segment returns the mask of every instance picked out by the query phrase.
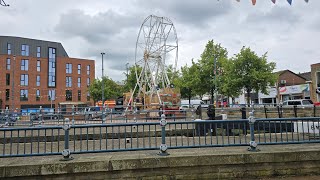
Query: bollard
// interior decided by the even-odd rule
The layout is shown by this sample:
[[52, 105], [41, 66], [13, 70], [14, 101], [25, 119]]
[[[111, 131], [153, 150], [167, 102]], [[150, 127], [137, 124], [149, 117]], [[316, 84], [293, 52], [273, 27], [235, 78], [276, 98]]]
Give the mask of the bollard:
[[167, 122], [165, 118], [166, 117], [164, 113], [164, 111], [161, 116], [160, 122], [161, 130], [161, 137], [162, 139], [160, 147], [160, 152], [157, 154], [160, 156], [167, 156], [170, 154], [168, 153], [167, 152], [167, 148], [168, 150], [165, 140], [166, 136], [166, 132], [165, 127], [167, 124]]
[[66, 118], [65, 120], [65, 124], [63, 126], [63, 130], [65, 131], [64, 140], [64, 150], [62, 151], [63, 159], [60, 160], [62, 161], [68, 161], [73, 159], [73, 157], [71, 157], [71, 152], [69, 148], [69, 131], [71, 127], [70, 125], [69, 118]]
[[246, 119], [246, 108], [244, 107], [243, 106], [240, 110], [242, 114], [241, 113], [241, 118], [244, 119]]
[[316, 116], [316, 106], [314, 104], [313, 108], [313, 112], [315, 118]]
[[293, 109], [294, 111], [294, 116], [297, 117], [297, 105], [294, 105]]
[[264, 105], [265, 118], [268, 118], [266, 105]]
[[250, 129], [250, 144], [249, 142], [250, 148], [249, 146], [248, 151], [256, 152], [261, 150], [257, 149], [257, 145], [259, 145], [255, 142], [254, 131], [254, 126], [256, 119], [254, 117], [254, 113], [252, 112], [249, 113], [249, 119], [248, 117]]

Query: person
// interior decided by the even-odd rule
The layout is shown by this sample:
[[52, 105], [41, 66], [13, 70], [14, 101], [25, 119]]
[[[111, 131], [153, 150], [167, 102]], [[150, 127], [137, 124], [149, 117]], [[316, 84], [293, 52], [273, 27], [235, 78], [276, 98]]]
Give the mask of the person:
[[199, 105], [196, 110], [196, 115], [200, 118], [198, 119], [202, 119], [202, 117], [201, 106]]

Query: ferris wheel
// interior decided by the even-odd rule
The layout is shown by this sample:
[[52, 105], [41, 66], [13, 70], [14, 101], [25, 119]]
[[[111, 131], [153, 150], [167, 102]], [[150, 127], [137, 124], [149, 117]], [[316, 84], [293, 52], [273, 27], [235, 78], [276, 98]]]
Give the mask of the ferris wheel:
[[151, 15], [145, 19], [140, 28], [136, 43], [135, 56], [135, 70], [137, 81], [137, 83], [131, 96], [131, 100], [134, 94], [147, 96], [148, 102], [144, 102], [150, 104], [155, 102], [162, 103], [159, 94], [160, 89], [173, 87], [172, 86], [170, 79], [168, 76], [168, 67], [170, 66], [172, 72], [174, 73], [176, 69], [178, 57], [178, 40], [176, 30], [171, 20], [165, 17], [159, 17]]

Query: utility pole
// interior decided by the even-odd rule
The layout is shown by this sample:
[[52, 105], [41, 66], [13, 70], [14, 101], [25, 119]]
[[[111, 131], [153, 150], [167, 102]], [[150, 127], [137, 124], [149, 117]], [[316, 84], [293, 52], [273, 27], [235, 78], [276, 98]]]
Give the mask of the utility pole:
[[214, 77], [215, 85], [214, 94], [216, 102], [216, 108], [218, 104], [217, 89], [217, 78], [216, 80], [217, 72], [217, 64], [216, 66], [217, 62], [217, 57], [215, 57], [214, 62]]
[[128, 84], [128, 72], [129, 68], [128, 70], [129, 64], [129, 62], [127, 62], [126, 65], [126, 80]]
[[104, 75], [104, 71], [103, 58], [105, 54], [104, 52], [101, 53], [102, 57], [102, 105], [104, 108], [104, 79], [103, 81]]
[[16, 57], [17, 56], [13, 55], [13, 61], [12, 65], [13, 63], [12, 70], [12, 79], [11, 77], [12, 81], [12, 90], [11, 88], [12, 94], [12, 100], [11, 98], [12, 102], [12, 111], [14, 111], [15, 107], [14, 108], [15, 104], [14, 106], [15, 92], [14, 88], [15, 84], [14, 86], [15, 71], [15, 65]]

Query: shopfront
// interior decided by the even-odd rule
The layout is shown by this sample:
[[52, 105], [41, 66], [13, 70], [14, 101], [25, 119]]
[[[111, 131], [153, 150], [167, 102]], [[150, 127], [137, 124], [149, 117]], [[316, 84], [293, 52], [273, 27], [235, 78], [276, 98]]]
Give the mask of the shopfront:
[[280, 95], [280, 101], [282, 102], [287, 100], [300, 99], [310, 99], [310, 91], [309, 84], [301, 84], [299, 85], [287, 86], [281, 87], [279, 88], [279, 92], [276, 91], [276, 88], [271, 88], [267, 89], [268, 93], [268, 94], [259, 93], [259, 103], [263, 104], [266, 103], [271, 104], [275, 104], [276, 102], [278, 92]]

